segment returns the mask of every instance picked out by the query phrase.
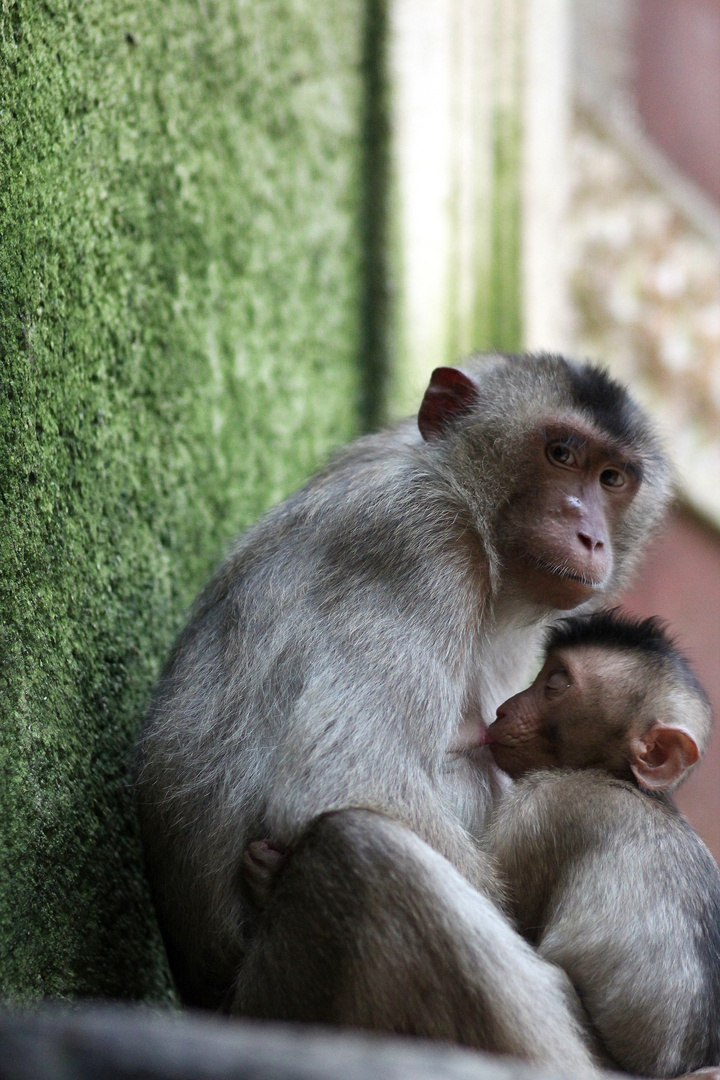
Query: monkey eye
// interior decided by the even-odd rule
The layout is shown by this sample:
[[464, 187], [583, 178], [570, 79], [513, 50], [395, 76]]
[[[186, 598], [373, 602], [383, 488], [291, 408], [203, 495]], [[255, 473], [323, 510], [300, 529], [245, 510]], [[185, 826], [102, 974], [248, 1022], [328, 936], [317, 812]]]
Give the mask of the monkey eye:
[[603, 486], [614, 488], [622, 488], [626, 483], [626, 476], [624, 472], [618, 469], [613, 468], [609, 468], [602, 471], [600, 475], [600, 481]]
[[570, 679], [567, 671], [563, 668], [557, 668], [547, 678], [545, 684], [545, 691], [548, 697], [557, 696], [570, 687]]
[[574, 451], [565, 443], [558, 442], [548, 444], [546, 451], [546, 457], [554, 464], [572, 468], [578, 464], [578, 458]]

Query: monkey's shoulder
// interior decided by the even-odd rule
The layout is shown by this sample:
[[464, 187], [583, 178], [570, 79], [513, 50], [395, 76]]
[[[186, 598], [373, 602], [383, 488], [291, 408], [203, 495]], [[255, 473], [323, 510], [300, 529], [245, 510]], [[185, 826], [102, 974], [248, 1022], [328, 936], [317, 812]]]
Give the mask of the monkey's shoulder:
[[528, 896], [521, 903], [532, 906], [532, 898], [545, 897], [562, 882], [582, 882], [586, 894], [606, 896], [611, 886], [630, 901], [641, 891], [648, 910], [665, 910], [669, 900], [675, 913], [673, 918], [687, 926], [692, 919], [703, 925], [714, 955], [720, 955], [720, 871], [708, 849], [668, 796], [643, 791], [631, 782], [615, 778], [602, 770], [546, 770], [533, 771], [518, 781], [502, 801], [490, 826], [489, 837], [502, 874], [512, 882], [522, 882]]
[[[327, 612], [341, 600], [345, 605], [366, 595], [390, 595], [406, 602], [409, 595], [426, 607], [448, 594], [448, 559], [457, 573], [451, 580], [462, 591], [487, 588], [487, 568], [483, 544], [473, 526], [472, 514], [455, 486], [435, 467], [431, 452], [405, 422], [387, 431], [361, 438], [339, 452], [327, 466], [242, 534], [199, 598], [194, 613], [195, 622], [227, 603], [239, 608], [244, 619], [245, 608], [262, 589], [263, 611], [271, 616], [275, 606], [286, 612], [296, 600], [310, 596]], [[404, 584], [411, 579], [417, 588], [409, 591]]]
[[636, 797], [641, 794], [633, 783], [627, 780], [618, 778], [599, 768], [537, 768], [527, 773], [514, 784], [511, 790], [511, 797], [521, 800], [535, 800], [540, 803], [550, 799], [554, 804], [575, 803], [582, 799], [593, 801], [597, 798], [609, 799], [614, 802]]
[[614, 801], [623, 801], [629, 798], [639, 800], [643, 803], [646, 796], [650, 795], [652, 805], [660, 805], [672, 808], [673, 804], [665, 797], [658, 798], [640, 789], [634, 781], [616, 776], [601, 767], [573, 768], [548, 768], [542, 767], [528, 772], [514, 784], [510, 792], [522, 798], [551, 796], [553, 799], [562, 798], [575, 801], [582, 795], [586, 798], [600, 797]]
[[578, 843], [590, 847], [594, 841], [605, 843], [613, 832], [628, 835], [635, 831], [675, 837], [684, 842], [688, 835], [695, 836], [690, 827], [669, 798], [640, 790], [634, 782], [615, 777], [601, 769], [538, 769], [527, 774], [514, 785], [501, 806], [499, 816], [505, 829], [524, 830], [537, 837], [544, 837], [554, 846]]

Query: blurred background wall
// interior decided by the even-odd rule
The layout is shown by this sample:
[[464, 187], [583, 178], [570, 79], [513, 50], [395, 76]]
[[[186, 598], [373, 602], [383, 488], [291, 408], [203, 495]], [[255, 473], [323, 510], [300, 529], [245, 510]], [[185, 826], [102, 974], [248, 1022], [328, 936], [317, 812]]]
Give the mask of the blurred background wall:
[[[384, 419], [415, 408], [430, 369], [477, 349], [560, 348], [600, 359], [629, 381], [661, 419], [682, 473], [683, 508], [626, 603], [668, 617], [718, 705], [720, 310], [718, 191], [717, 3], [712, 0], [339, 0], [328, 9], [303, 0], [194, 5], [188, 0], [58, 0], [42, 5], [10, 0], [0, 10], [0, 171], [0, 306], [1, 656], [0, 993], [9, 1001], [76, 995], [165, 998], [172, 993], [143, 877], [127, 783], [128, 756], [157, 671], [194, 595], [233, 535], [310, 474], [333, 447]], [[720, 856], [717, 738], [707, 762], [688, 785], [682, 805]]]
[[567, 347], [569, 340], [568, 282], [564, 252], [559, 242], [566, 216], [569, 179], [567, 167], [571, 108], [571, 10], [568, 0], [393, 0], [390, 7], [388, 55], [391, 91], [391, 174], [390, 257], [394, 298], [393, 363], [389, 393], [390, 411], [403, 414], [415, 407], [432, 368], [482, 348]]
[[[654, 549], [635, 588], [623, 600], [632, 611], [666, 617], [720, 712], [720, 161], [720, 0], [551, 0], [547, 2], [428, 0], [413, 4], [397, 0], [390, 8], [393, 112], [395, 363], [390, 402], [400, 412], [410, 408], [433, 366], [478, 348], [540, 348], [565, 350], [600, 361], [631, 386], [660, 422], [678, 469], [680, 505], [668, 531]], [[715, 734], [706, 760], [679, 794], [679, 803], [720, 859], [720, 735]]]
[[[626, 603], [639, 614], [663, 614], [689, 654], [720, 715], [720, 298], [720, 2], [716, 0], [573, 0], [574, 119], [569, 144], [570, 197], [565, 231], [575, 351], [601, 359], [631, 384], [660, 421], [679, 472], [680, 507], [667, 532], [656, 545]], [[678, 794], [678, 802], [719, 859], [720, 851], [720, 733], [716, 732], [706, 760]]]

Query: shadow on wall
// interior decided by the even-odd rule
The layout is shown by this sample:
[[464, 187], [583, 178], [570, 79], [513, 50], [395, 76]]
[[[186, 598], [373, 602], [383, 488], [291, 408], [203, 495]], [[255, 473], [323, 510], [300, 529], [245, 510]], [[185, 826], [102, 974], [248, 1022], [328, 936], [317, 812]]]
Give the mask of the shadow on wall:
[[667, 620], [681, 647], [688, 656], [701, 682], [709, 694], [716, 720], [716, 727], [705, 760], [679, 792], [677, 802], [720, 863], [720, 785], [717, 778], [720, 773], [720, 731], [717, 726], [720, 713], [720, 657], [718, 653], [720, 638], [720, 535], [686, 509], [675, 515], [666, 531], [653, 547], [634, 588], [623, 597], [623, 606], [640, 616], [656, 614]]

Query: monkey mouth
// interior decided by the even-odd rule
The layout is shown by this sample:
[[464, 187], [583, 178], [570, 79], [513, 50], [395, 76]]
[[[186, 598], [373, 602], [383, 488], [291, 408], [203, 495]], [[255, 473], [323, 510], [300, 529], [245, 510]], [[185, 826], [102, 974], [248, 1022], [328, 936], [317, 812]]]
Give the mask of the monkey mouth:
[[533, 560], [537, 568], [542, 572], [561, 579], [575, 583], [589, 589], [596, 590], [602, 586], [602, 580], [595, 579], [588, 574], [577, 570], [564, 563], [555, 563], [537, 557]]

